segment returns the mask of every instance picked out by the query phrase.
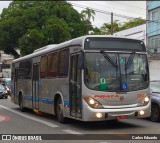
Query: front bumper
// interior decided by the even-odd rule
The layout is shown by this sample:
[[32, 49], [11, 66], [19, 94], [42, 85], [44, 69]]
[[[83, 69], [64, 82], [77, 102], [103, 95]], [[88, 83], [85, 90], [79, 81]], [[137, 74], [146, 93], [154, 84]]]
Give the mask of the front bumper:
[[0, 98], [7, 98], [8, 97], [8, 93], [1, 93], [0, 96]]
[[[85, 121], [98, 121], [113, 120], [117, 119], [119, 117], [127, 117], [129, 119], [143, 118], [150, 117], [151, 111], [151, 103], [149, 102], [147, 106], [137, 107], [129, 108], [113, 109], [94, 109], [89, 106], [88, 105], [86, 102], [83, 102], [84, 107], [83, 110], [83, 116], [82, 120]], [[96, 113], [101, 113], [102, 115], [102, 117], [101, 118], [97, 118]], [[144, 110], [144, 114], [142, 115], [140, 115], [140, 111]]]

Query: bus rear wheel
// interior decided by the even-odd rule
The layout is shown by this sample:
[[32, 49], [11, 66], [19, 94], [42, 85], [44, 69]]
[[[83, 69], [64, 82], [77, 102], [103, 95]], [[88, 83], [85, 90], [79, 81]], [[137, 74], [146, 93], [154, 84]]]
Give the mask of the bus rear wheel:
[[66, 119], [63, 114], [63, 107], [61, 98], [58, 98], [56, 105], [56, 112], [57, 120], [61, 123], [65, 123], [66, 121]]

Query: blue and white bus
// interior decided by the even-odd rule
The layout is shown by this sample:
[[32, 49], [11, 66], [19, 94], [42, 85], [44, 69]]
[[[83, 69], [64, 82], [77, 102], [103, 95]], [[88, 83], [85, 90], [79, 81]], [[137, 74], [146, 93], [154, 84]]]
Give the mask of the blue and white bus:
[[145, 46], [143, 41], [139, 40], [111, 36], [93, 35], [87, 35], [62, 43], [55, 45], [49, 45], [35, 51], [31, 54], [20, 58], [13, 61], [12, 66], [12, 101], [20, 106], [21, 112], [26, 108], [35, 109], [39, 111], [55, 115], [58, 121], [62, 123], [64, 122], [66, 118], [70, 118], [85, 121], [98, 121], [134, 118], [144, 118], [150, 116], [151, 104], [151, 95], [149, 85], [149, 73], [148, 60]]

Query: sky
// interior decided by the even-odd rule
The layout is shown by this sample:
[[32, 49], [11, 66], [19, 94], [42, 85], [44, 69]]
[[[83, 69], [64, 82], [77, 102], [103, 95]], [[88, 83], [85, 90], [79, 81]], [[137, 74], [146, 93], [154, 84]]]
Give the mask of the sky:
[[[105, 22], [110, 23], [111, 19], [110, 13], [113, 12], [113, 20], [119, 20], [119, 22], [126, 22], [131, 18], [137, 18], [142, 17], [140, 18], [146, 19], [146, 1], [67, 1], [75, 6], [72, 6], [79, 12], [80, 12], [85, 9], [84, 8], [88, 7], [94, 9], [96, 13], [94, 21], [91, 21], [93, 26], [100, 27], [105, 23]], [[3, 8], [7, 8], [10, 2], [12, 1], [0, 1], [0, 13], [2, 12]], [[126, 17], [128, 18], [124, 18], [124, 16]]]

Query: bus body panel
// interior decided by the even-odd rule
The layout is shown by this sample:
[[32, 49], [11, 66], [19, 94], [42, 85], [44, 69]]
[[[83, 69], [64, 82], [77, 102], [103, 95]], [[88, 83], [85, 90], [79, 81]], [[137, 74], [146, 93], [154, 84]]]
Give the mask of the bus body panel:
[[39, 97], [39, 110], [45, 112], [49, 113], [54, 114], [54, 100], [56, 93], [60, 92], [63, 96], [63, 102], [69, 101], [69, 89], [68, 91], [69, 87], [69, 82], [68, 78], [51, 78], [49, 79], [40, 79], [40, 83], [39, 86], [40, 84]]
[[19, 91], [21, 91], [23, 96], [24, 104], [25, 107], [32, 109], [32, 80], [27, 79], [25, 80], [21, 80], [18, 82], [19, 86]]

